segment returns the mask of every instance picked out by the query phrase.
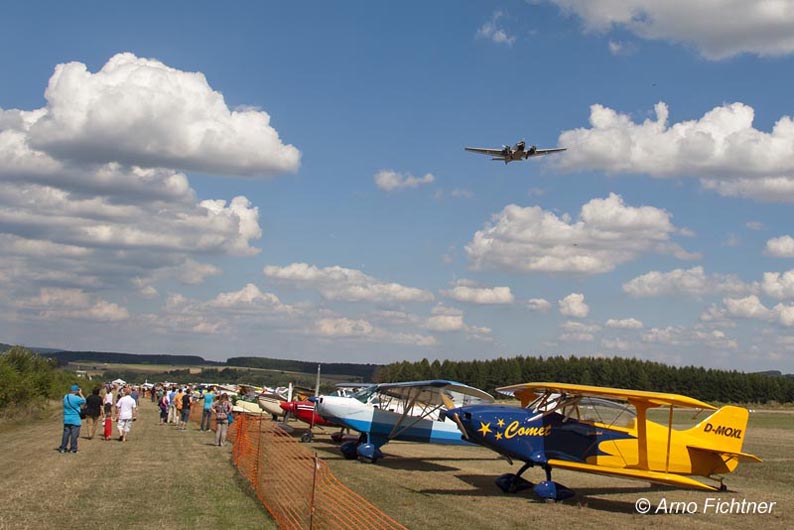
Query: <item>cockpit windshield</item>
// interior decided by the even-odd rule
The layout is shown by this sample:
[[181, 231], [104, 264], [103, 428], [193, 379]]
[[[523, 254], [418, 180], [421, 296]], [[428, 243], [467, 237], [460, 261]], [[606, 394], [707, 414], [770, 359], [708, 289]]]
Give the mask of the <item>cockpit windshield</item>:
[[552, 413], [557, 413], [563, 416], [566, 421], [570, 419], [583, 422], [595, 422], [611, 426], [621, 426], [628, 427], [634, 425], [636, 413], [632, 406], [601, 398], [547, 392], [539, 396], [526, 407], [536, 413], [535, 419]]
[[359, 390], [355, 392], [350, 396], [365, 404], [369, 403], [375, 393], [374, 387], [367, 386], [369, 387], [364, 387]]

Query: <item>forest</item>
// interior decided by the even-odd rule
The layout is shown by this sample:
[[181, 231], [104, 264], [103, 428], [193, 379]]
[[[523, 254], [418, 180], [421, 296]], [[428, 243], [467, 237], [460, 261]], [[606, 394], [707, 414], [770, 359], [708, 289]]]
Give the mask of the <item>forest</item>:
[[455, 380], [494, 393], [496, 388], [526, 382], [559, 382], [684, 394], [701, 400], [720, 403], [794, 403], [794, 376], [774, 373], [747, 373], [691, 366], [676, 367], [654, 362], [629, 358], [604, 358], [565, 356], [535, 357], [519, 357], [488, 360], [460, 361], [442, 360], [392, 363], [378, 368], [375, 377], [376, 382], [392, 382], [413, 380], [442, 379]]

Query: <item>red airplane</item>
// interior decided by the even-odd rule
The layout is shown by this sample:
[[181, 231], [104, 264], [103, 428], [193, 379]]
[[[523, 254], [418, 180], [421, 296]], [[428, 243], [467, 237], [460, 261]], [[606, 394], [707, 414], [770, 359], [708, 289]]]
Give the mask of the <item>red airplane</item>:
[[[316, 413], [314, 403], [308, 400], [300, 401], [280, 402], [280, 406], [286, 413], [310, 425], [312, 428], [316, 426], [327, 427], [342, 427], [341, 425], [328, 421]], [[346, 438], [343, 433], [344, 429], [331, 435], [332, 440], [336, 442], [344, 441]], [[310, 442], [314, 439], [311, 430], [302, 435], [301, 441], [306, 442]]]
[[301, 401], [281, 402], [280, 407], [294, 417], [312, 426], [339, 426], [337, 424], [327, 421], [315, 412], [315, 404], [307, 400]]

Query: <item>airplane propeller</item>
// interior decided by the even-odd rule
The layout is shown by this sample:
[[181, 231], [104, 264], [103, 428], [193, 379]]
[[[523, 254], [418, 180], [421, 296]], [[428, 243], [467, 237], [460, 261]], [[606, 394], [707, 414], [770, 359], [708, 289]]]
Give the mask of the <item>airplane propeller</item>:
[[470, 439], [468, 433], [460, 419], [458, 413], [454, 413], [453, 415], [453, 419], [459, 428], [462, 434], [462, 437], [466, 440]]

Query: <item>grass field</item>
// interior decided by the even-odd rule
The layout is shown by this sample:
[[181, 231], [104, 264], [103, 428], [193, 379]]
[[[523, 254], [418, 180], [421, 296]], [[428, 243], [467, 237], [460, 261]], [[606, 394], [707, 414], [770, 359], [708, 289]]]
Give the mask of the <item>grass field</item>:
[[[730, 492], [710, 493], [653, 487], [646, 483], [557, 470], [553, 478], [578, 492], [576, 498], [552, 505], [538, 501], [530, 491], [514, 495], [503, 494], [493, 483], [498, 475], [518, 469], [481, 447], [455, 447], [395, 442], [384, 447], [387, 457], [376, 465], [344, 460], [326, 435], [318, 433], [312, 446], [342, 481], [409, 528], [517, 529], [522, 528], [665, 528], [712, 529], [755, 527], [763, 530], [794, 527], [794, 450], [794, 413], [787, 411], [760, 411], [752, 414], [744, 450], [763, 457], [764, 464], [741, 464], [738, 471], [726, 477]], [[80, 440], [80, 453], [63, 455], [54, 450], [60, 440], [60, 413], [27, 425], [0, 428], [0, 485], [0, 530], [21, 528], [38, 529], [82, 527], [87, 528], [275, 528], [272, 522], [230, 464], [229, 450], [210, 446], [211, 435], [190, 430], [184, 433], [157, 425], [155, 407], [146, 401], [128, 443]], [[701, 513], [709, 497], [725, 500], [772, 501], [777, 503], [771, 514], [727, 514]], [[700, 513], [640, 515], [635, 510], [635, 501], [647, 497], [654, 510], [663, 502], [694, 502]], [[530, 480], [540, 480], [542, 471], [530, 469], [525, 476]], [[692, 418], [675, 417], [675, 424], [687, 424]], [[294, 436], [300, 436], [302, 430], [297, 422]]]
[[[187, 432], [180, 432], [169, 426], [159, 426], [155, 405], [142, 401], [141, 416], [135, 423], [128, 442], [80, 439], [78, 454], [61, 454], [57, 452], [62, 430], [61, 411], [24, 425], [4, 425], [0, 432], [0, 530], [86, 528], [121, 529], [276, 528], [272, 521], [237, 473], [230, 460], [230, 447], [219, 448], [211, 444], [214, 435], [198, 432], [193, 424]], [[88, 435], [85, 422], [80, 436]]]
[[[493, 483], [498, 474], [517, 471], [518, 464], [511, 466], [491, 451], [480, 447], [456, 447], [394, 442], [384, 447], [387, 457], [375, 465], [343, 460], [336, 446], [325, 442], [327, 436], [317, 436], [314, 445], [320, 456], [328, 461], [334, 473], [348, 485], [404, 524], [414, 529], [433, 528], [501, 529], [526, 528], [682, 528], [693, 529], [756, 528], [761, 529], [794, 528], [794, 412], [757, 412], [751, 416], [744, 450], [758, 455], [765, 460], [763, 464], [741, 464], [736, 472], [726, 476], [729, 492], [713, 493], [652, 487], [647, 483], [565, 471], [554, 471], [553, 479], [577, 491], [577, 496], [563, 503], [549, 504], [537, 500], [530, 490], [513, 496], [504, 494]], [[772, 513], [764, 515], [701, 513], [708, 497], [753, 501], [776, 501]], [[700, 513], [641, 515], [635, 511], [635, 501], [644, 497], [651, 501], [654, 511], [663, 500], [695, 502]], [[532, 481], [542, 480], [542, 470], [529, 470], [524, 476]], [[686, 417], [675, 420], [686, 424]]]

